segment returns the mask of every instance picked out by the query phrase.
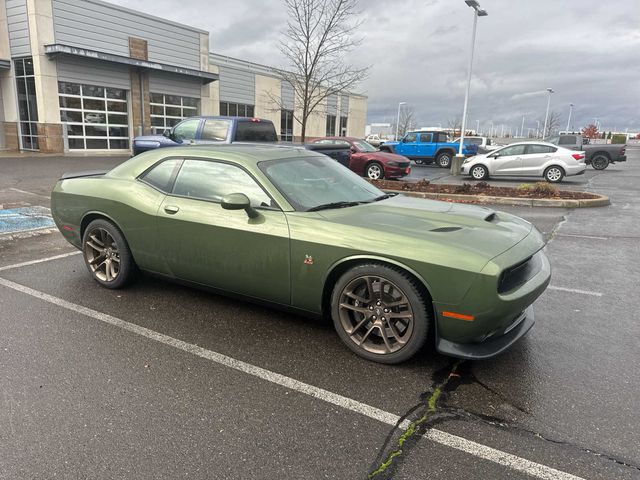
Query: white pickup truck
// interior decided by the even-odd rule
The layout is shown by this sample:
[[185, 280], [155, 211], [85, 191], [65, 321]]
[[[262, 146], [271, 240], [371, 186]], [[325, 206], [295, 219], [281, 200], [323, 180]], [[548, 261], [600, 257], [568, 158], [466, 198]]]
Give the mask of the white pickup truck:
[[377, 134], [370, 134], [372, 135], [368, 135], [365, 139], [366, 142], [375, 147], [379, 147], [384, 142], [388, 141], [387, 139]]
[[[490, 151], [494, 150], [501, 145], [493, 145], [491, 138], [480, 136], [465, 136], [464, 138], [465, 144], [472, 143], [478, 146], [478, 154], [488, 153]], [[460, 141], [459, 137], [455, 139], [452, 141], [455, 143]]]

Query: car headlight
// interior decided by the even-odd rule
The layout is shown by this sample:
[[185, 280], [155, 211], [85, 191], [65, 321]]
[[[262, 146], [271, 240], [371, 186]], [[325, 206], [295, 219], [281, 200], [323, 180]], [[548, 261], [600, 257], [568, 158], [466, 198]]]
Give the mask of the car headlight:
[[468, 157], [470, 158], [466, 158], [463, 162], [463, 164], [466, 164], [470, 162], [472, 158], [473, 157]]
[[389, 166], [399, 166], [399, 163], [394, 161], [390, 161], [385, 163]]

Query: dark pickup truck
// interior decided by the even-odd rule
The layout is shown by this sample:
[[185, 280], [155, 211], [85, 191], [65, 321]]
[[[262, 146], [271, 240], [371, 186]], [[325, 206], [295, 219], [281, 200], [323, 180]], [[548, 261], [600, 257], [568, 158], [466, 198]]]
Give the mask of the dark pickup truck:
[[585, 162], [588, 166], [590, 163], [595, 170], [603, 170], [607, 168], [610, 163], [621, 162], [626, 161], [626, 145], [620, 144], [590, 144], [580, 135], [559, 135], [561, 136], [551, 137], [544, 140], [550, 143], [562, 147], [585, 152]]

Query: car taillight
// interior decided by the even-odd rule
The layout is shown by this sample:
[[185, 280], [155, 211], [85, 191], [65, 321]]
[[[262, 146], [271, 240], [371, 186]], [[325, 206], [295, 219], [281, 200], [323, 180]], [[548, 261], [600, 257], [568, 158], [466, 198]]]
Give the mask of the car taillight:
[[622, 147], [624, 148], [621, 148], [620, 153], [620, 155], [624, 155], [626, 151], [626, 147]]
[[262, 121], [258, 118], [251, 118], [252, 119], [249, 121], [254, 122], [258, 123]]
[[584, 154], [580, 154], [576, 153], [577, 154], [572, 154], [572, 157], [577, 161], [581, 160], [585, 158], [585, 156]]

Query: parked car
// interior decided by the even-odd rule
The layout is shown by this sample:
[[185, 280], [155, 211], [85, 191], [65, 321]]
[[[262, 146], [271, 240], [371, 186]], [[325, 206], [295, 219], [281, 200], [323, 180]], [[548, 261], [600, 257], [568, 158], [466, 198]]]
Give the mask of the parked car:
[[[400, 141], [394, 142], [385, 142], [380, 146], [380, 150], [402, 155], [414, 161], [418, 164], [429, 164], [434, 162], [439, 166], [443, 168], [450, 168], [453, 156], [458, 153], [459, 143], [449, 142], [447, 134], [443, 132], [433, 131], [417, 131], [413, 132], [408, 132]], [[478, 151], [477, 145], [465, 141], [462, 153], [466, 156], [474, 156]]]
[[616, 144], [606, 145], [608, 144], [589, 144], [589, 138], [584, 138], [580, 135], [570, 134], [547, 138], [548, 142], [562, 147], [585, 152], [585, 163], [592, 166], [595, 170], [603, 170], [607, 168], [610, 163], [621, 162], [625, 162], [627, 158], [626, 155], [626, 145]]
[[552, 183], [560, 182], [566, 176], [583, 174], [586, 168], [584, 152], [577, 152], [548, 143], [538, 142], [521, 142], [502, 147], [492, 152], [466, 159], [461, 168], [461, 174], [469, 175], [476, 180], [484, 180], [491, 176], [541, 177]]
[[133, 155], [157, 148], [175, 147], [187, 144], [216, 144], [240, 142], [277, 142], [278, 138], [272, 121], [257, 118], [237, 117], [190, 117], [180, 122], [172, 128], [165, 131], [163, 135], [156, 135], [138, 136], [133, 139]]
[[[499, 145], [494, 145], [491, 138], [486, 137], [482, 136], [465, 136], [464, 139], [465, 143], [472, 143], [478, 146], [478, 154], [481, 154], [489, 152], [499, 148]], [[453, 143], [457, 143], [459, 146], [460, 139], [459, 137], [455, 139], [454, 138]]]
[[411, 173], [410, 160], [403, 156], [387, 152], [382, 152], [366, 142], [357, 138], [349, 137], [325, 137], [315, 140], [310, 144], [331, 145], [342, 146], [350, 149], [350, 158], [347, 166], [353, 171], [361, 176], [365, 176], [371, 179], [394, 179], [401, 178]]
[[372, 135], [368, 135], [365, 139], [366, 142], [375, 147], [378, 147], [388, 139], [384, 138], [377, 134], [370, 134]]
[[64, 175], [55, 186], [51, 199], [52, 215], [62, 235], [83, 254], [86, 267], [95, 281], [106, 288], [122, 288], [133, 279], [137, 269], [169, 278], [309, 315], [330, 317], [342, 341], [359, 356], [383, 363], [401, 363], [416, 354], [430, 337], [436, 341], [428, 346], [448, 355], [471, 359], [487, 358], [502, 352], [527, 333], [534, 323], [532, 304], [543, 292], [550, 281], [550, 267], [544, 252], [544, 238], [530, 223], [512, 215], [482, 207], [389, 195], [325, 156], [301, 148], [239, 144], [228, 146], [208, 145], [150, 151], [134, 157], [105, 173]]

